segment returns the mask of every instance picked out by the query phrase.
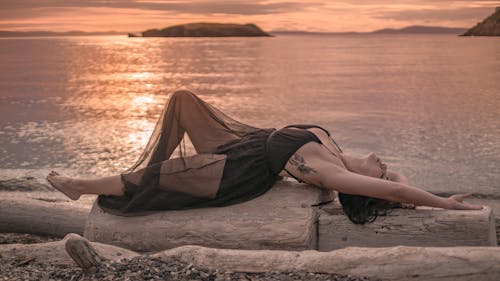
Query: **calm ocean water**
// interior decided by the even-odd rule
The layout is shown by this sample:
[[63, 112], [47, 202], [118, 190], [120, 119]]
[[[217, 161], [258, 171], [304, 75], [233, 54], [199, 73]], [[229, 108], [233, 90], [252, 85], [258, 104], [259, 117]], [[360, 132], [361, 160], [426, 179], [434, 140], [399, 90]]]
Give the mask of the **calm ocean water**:
[[108, 175], [120, 172], [133, 163], [145, 144], [168, 95], [178, 89], [190, 89], [237, 120], [257, 126], [277, 128], [290, 123], [314, 123], [326, 127], [345, 151], [361, 155], [375, 150], [394, 169], [405, 173], [413, 184], [432, 191], [467, 191], [498, 197], [500, 189], [500, 41], [496, 38], [468, 38], [449, 35], [375, 35], [337, 36], [287, 36], [268, 38], [152, 38], [96, 37], [22, 38], [0, 39], [0, 181], [31, 176], [42, 178], [49, 169], [57, 169], [72, 175]]

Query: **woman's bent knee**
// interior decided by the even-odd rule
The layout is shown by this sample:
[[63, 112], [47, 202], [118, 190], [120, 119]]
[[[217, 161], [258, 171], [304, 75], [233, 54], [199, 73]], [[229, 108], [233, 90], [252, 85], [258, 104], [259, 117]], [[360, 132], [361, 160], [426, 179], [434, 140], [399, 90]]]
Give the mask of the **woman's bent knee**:
[[171, 98], [174, 99], [181, 99], [192, 98], [196, 95], [192, 92], [187, 90], [178, 90], [173, 93]]

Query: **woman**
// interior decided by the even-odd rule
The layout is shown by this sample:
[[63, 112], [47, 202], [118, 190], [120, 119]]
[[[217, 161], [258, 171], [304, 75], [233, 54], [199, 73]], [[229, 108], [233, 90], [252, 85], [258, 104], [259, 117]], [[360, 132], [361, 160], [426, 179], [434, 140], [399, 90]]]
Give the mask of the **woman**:
[[[404, 177], [392, 171], [373, 153], [361, 158], [344, 154], [326, 129], [313, 125], [293, 125], [277, 130], [273, 128], [265, 129], [257, 128], [243, 124], [227, 116], [189, 91], [177, 91], [170, 98], [143, 153], [135, 165], [124, 174], [96, 179], [80, 179], [65, 177], [53, 171], [46, 178], [56, 188], [75, 201], [83, 194], [98, 194], [98, 204], [104, 209], [119, 215], [136, 215], [147, 211], [181, 209], [232, 205], [252, 199], [266, 192], [283, 176], [290, 176], [300, 181], [322, 188], [338, 191], [340, 201], [346, 214], [352, 222], [360, 224], [373, 221], [376, 217], [397, 206], [413, 208], [415, 204], [450, 209], [483, 209], [478, 205], [472, 205], [462, 201], [471, 194], [459, 194], [446, 198], [437, 196], [408, 184]], [[185, 157], [182, 140], [186, 132], [198, 154]], [[173, 159], [172, 155], [176, 147], [180, 148], [181, 157]]]

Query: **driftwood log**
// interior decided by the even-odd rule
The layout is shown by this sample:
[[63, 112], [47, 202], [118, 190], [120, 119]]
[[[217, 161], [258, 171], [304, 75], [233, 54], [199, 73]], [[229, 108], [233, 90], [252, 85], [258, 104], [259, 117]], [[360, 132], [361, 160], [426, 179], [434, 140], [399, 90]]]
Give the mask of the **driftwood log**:
[[[412, 247], [404, 246], [377, 248], [350, 247], [328, 252], [320, 252], [315, 250], [295, 251], [269, 250], [243, 250], [210, 248], [189, 245], [175, 248], [156, 253], [150, 256], [162, 259], [175, 259], [201, 267], [236, 272], [300, 271], [345, 274], [357, 276], [377, 277], [386, 280], [458, 281], [473, 280], [487, 280], [496, 281], [500, 275], [500, 248], [496, 247]], [[54, 265], [63, 264], [76, 265], [65, 251], [65, 240], [54, 242], [24, 245], [16, 244], [0, 245], [0, 262], [21, 262], [27, 259]], [[108, 260], [113, 261], [135, 257], [137, 253], [117, 247], [94, 242], [89, 242], [98, 254]]]
[[69, 233], [83, 234], [86, 220], [89, 212], [89, 208], [62, 203], [54, 203], [26, 198], [19, 198], [9, 197], [7, 198], [0, 198], [0, 232], [6, 232], [25, 233], [63, 237]]
[[185, 245], [197, 245], [209, 247], [235, 249], [315, 250], [326, 251], [352, 246], [371, 247], [386, 247], [402, 245], [411, 246], [496, 246], [496, 236], [495, 221], [491, 208], [487, 207], [478, 211], [446, 210], [435, 208], [419, 207], [415, 209], [395, 209], [386, 216], [381, 216], [373, 223], [362, 225], [355, 225], [344, 215], [338, 201], [318, 207], [312, 207], [317, 203], [326, 201], [332, 198], [332, 194], [327, 194], [316, 188], [303, 184], [285, 181], [278, 184], [267, 193], [253, 200], [240, 204], [222, 208], [209, 208], [178, 211], [159, 212], [150, 215], [134, 217], [120, 217], [105, 212], [95, 203], [90, 213], [85, 230], [85, 237], [90, 240], [114, 245], [141, 252], [158, 251]]
[[299, 271], [301, 270], [310, 272], [347, 274], [357, 276], [377, 277], [386, 280], [458, 281], [485, 280], [497, 281], [500, 274], [500, 248], [496, 247], [415, 247], [401, 246], [382, 248], [373, 248], [351, 247], [328, 252], [321, 252], [313, 250], [303, 251], [257, 250], [258, 251], [246, 250], [217, 249], [194, 246], [184, 246], [154, 254], [153, 257], [173, 257], [184, 262], [214, 269], [222, 269], [235, 272]]
[[[67, 253], [65, 247], [66, 240], [74, 234], [69, 234], [64, 239], [53, 242], [30, 244], [8, 244], [0, 245], [0, 262], [19, 262], [27, 260], [33, 261], [39, 263], [54, 265], [71, 265], [76, 266], [76, 264]], [[139, 254], [129, 250], [109, 245], [96, 242], [91, 242], [94, 249], [103, 257], [111, 261], [118, 261], [124, 258], [132, 258], [139, 255]]]
[[348, 220], [338, 203], [329, 205], [323, 207], [318, 220], [318, 251], [329, 251], [350, 246], [369, 247], [387, 247], [400, 245], [413, 246], [496, 246], [497, 242], [495, 222], [495, 218], [490, 207], [486, 207], [481, 210], [448, 210], [426, 207], [419, 207], [415, 209], [396, 209], [384, 216], [378, 217], [374, 222], [363, 225], [357, 225]]
[[[15, 232], [57, 236], [62, 237], [69, 233], [84, 234], [84, 226], [87, 220], [86, 236], [91, 240], [120, 246], [138, 251], [156, 251], [191, 244], [220, 248], [297, 250], [314, 249], [325, 251], [351, 246], [374, 247], [386, 247], [399, 245], [418, 246], [496, 246], [494, 217], [489, 207], [479, 211], [464, 211], [435, 209], [420, 207], [415, 210], [396, 209], [386, 217], [380, 217], [373, 223], [361, 226], [352, 224], [345, 216], [337, 202], [317, 207], [310, 206], [330, 199], [332, 194], [324, 194], [318, 189], [302, 184], [284, 181], [279, 183], [268, 193], [254, 200], [238, 205], [222, 208], [212, 208], [193, 210], [160, 212], [153, 215], [138, 217], [119, 217], [104, 213], [96, 206], [88, 221], [89, 206], [54, 199], [54, 195], [9, 196], [3, 193], [0, 199], [0, 232]], [[95, 197], [82, 199], [89, 204]]]
[[185, 245], [200, 245], [209, 247], [241, 249], [279, 249], [294, 250], [317, 249], [317, 208], [311, 206], [325, 200], [330, 200], [331, 194], [311, 186], [290, 182], [280, 182], [264, 195], [244, 203], [226, 207], [193, 209], [189, 210], [157, 212], [149, 215], [132, 217], [122, 217], [105, 212], [95, 203], [89, 215], [84, 236], [91, 241], [95, 241], [127, 248], [136, 251], [144, 252], [157, 251]]

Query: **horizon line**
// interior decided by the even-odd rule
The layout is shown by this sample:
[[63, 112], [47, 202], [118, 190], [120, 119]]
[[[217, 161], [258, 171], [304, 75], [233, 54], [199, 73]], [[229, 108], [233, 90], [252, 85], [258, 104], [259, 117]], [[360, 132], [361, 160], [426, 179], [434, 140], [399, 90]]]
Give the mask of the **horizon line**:
[[[383, 30], [403, 30], [410, 27], [431, 28], [456, 29], [468, 29], [471, 27], [454, 27], [434, 25], [409, 25], [402, 27], [398, 28], [392, 27], [386, 27], [375, 29], [371, 31], [355, 31], [351, 30], [347, 31], [314, 31], [294, 29], [276, 29], [264, 32], [273, 33], [284, 33], [291, 32], [302, 33], [325, 34], [353, 33], [372, 33]], [[118, 31], [114, 30], [100, 31], [89, 31], [77, 30], [55, 31], [43, 29], [39, 30], [14, 30], [2, 29], [0, 32], [12, 32], [21, 33], [38, 32], [61, 33], [121, 33], [125, 34], [134, 33], [140, 33], [144, 31]], [[149, 28], [152, 29], [159, 29], [157, 28]]]

